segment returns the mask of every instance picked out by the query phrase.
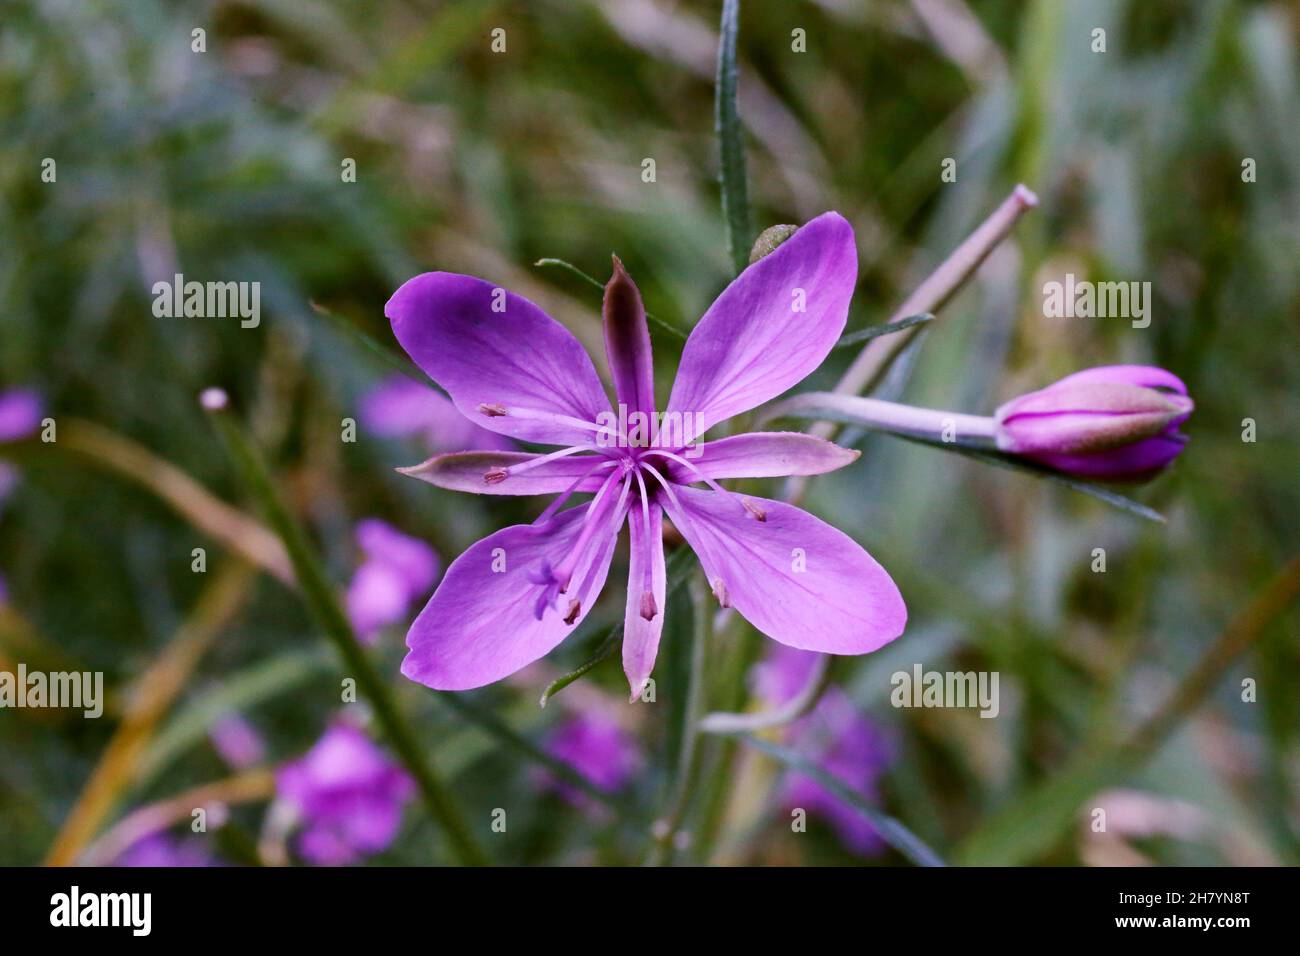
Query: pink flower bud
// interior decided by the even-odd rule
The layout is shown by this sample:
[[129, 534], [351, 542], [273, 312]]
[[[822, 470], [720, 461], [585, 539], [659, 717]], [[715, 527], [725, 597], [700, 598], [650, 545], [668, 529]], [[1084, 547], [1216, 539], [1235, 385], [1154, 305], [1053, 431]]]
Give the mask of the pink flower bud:
[[1112, 480], [1142, 480], [1153, 476], [1177, 457], [1188, 439], [1178, 430], [1194, 409], [1183, 382], [1171, 373], [1158, 368], [1142, 366], [1104, 366], [1073, 374], [1043, 389], [1011, 400], [995, 411], [996, 438], [999, 449], [1078, 476]]

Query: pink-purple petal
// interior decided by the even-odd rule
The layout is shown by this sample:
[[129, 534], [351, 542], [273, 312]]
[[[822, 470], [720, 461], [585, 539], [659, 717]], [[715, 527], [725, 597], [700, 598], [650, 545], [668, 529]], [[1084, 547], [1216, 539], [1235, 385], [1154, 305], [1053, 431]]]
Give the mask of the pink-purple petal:
[[615, 386], [617, 401], [627, 409], [627, 413], [642, 412], [648, 416], [655, 411], [653, 360], [645, 312], [640, 293], [618, 258], [613, 258], [613, 274], [605, 288], [602, 309], [604, 337], [611, 375]]
[[497, 433], [535, 443], [568, 445], [592, 441], [593, 432], [552, 420], [483, 414], [479, 406], [486, 405], [595, 422], [597, 414], [609, 410], [609, 403], [589, 356], [575, 336], [530, 301], [478, 278], [450, 273], [426, 273], [407, 281], [388, 301], [385, 312], [402, 347], [430, 377], [449, 393], [458, 410], [474, 423]]
[[[437, 455], [416, 466], [398, 469], [401, 473], [441, 488], [486, 495], [537, 495], [562, 493], [595, 466], [604, 463], [605, 458], [588, 455], [572, 455], [554, 460], [492, 483], [484, 479], [487, 473], [523, 464], [543, 456], [534, 453], [502, 451], [467, 451]], [[585, 492], [597, 490], [608, 473], [607, 469], [594, 473], [579, 485], [577, 490]]]
[[588, 505], [560, 512], [548, 523], [510, 526], [475, 543], [451, 564], [436, 592], [411, 627], [406, 640], [409, 651], [400, 669], [406, 677], [438, 690], [465, 690], [500, 680], [547, 654], [580, 624], [602, 589], [614, 549], [604, 546], [577, 566], [567, 598], [580, 600], [581, 610], [569, 625], [560, 610], [547, 606], [539, 619], [534, 612], [541, 589], [536, 576], [542, 568], [559, 566], [576, 544]]
[[748, 500], [766, 516], [762, 521], [750, 516], [738, 496], [678, 486], [674, 492], [678, 504], [667, 503], [668, 516], [697, 553], [714, 589], [726, 594], [731, 605], [755, 627], [778, 642], [801, 649], [848, 655], [871, 652], [898, 637], [906, 625], [907, 612], [901, 595], [887, 572], [850, 537], [793, 505], [752, 496]]
[[[811, 435], [791, 432], [759, 432], [747, 433], [699, 443], [699, 457], [692, 458], [689, 449], [681, 456], [687, 458], [696, 471], [712, 479], [779, 477], [820, 474], [836, 470], [854, 462], [861, 453]], [[670, 461], [668, 467], [673, 480], [683, 483], [691, 483], [701, 480], [695, 472], [677, 462]]]
[[[663, 626], [666, 600], [666, 576], [662, 532], [662, 510], [656, 502], [648, 507], [649, 525], [647, 530], [639, 507], [633, 507], [628, 515], [630, 556], [622, 652], [624, 668], [633, 701], [640, 694], [654, 667]], [[652, 609], [645, 604], [647, 565], [651, 584], [649, 591], [653, 598]], [[654, 616], [647, 618], [645, 613], [651, 609]]]
[[686, 344], [668, 406], [669, 410], [695, 415], [697, 436], [716, 423], [753, 408], [787, 391], [819, 366], [843, 331], [857, 275], [857, 257], [852, 226], [837, 213], [827, 212], [806, 224], [773, 252], [748, 267], [720, 295], [694, 329]]

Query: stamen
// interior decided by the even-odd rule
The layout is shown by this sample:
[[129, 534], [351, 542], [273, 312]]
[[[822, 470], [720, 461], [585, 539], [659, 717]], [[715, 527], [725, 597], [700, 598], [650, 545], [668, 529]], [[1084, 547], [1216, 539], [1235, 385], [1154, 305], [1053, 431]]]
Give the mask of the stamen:
[[495, 403], [479, 405], [479, 411], [490, 417], [509, 416], [514, 418], [547, 422], [599, 433], [608, 431], [608, 426], [602, 425], [565, 415], [555, 413], [516, 407], [508, 407]]
[[[661, 449], [653, 449], [646, 451], [646, 455], [660, 455], [680, 464], [711, 488], [729, 498], [737, 498], [736, 494], [728, 490], [706, 475], [686, 459], [669, 451], [665, 451]], [[741, 498], [740, 502], [742, 507], [761, 522], [767, 522], [767, 512], [762, 509], [748, 498]]]
[[562, 493], [556, 499], [552, 501], [533, 524], [541, 525], [550, 520], [588, 478], [597, 471], [617, 465], [618, 461], [608, 460], [594, 466], [578, 478]]
[[508, 473], [506, 469], [500, 468], [494, 468], [484, 473], [484, 482], [489, 485], [498, 484], [506, 480]]
[[582, 451], [599, 451], [595, 446], [588, 444], [578, 444], [544, 455], [539, 456], [507, 467], [504, 470], [507, 475], [515, 475], [543, 465], [555, 460], [575, 454]]
[[711, 585], [712, 593], [714, 594], [722, 608], [728, 608], [731, 606], [728, 591], [725, 582], [722, 578], [715, 578]]
[[[648, 492], [642, 475], [638, 467], [635, 473], [639, 488], [641, 503], [642, 526], [645, 530], [647, 542], [651, 533], [662, 535], [662, 528], [655, 528], [652, 533], [650, 526]], [[648, 592], [653, 592], [653, 569], [648, 554], [643, 562], [643, 587]]]
[[[607, 497], [610, 486], [621, 477], [616, 473], [610, 475], [602, 484], [590, 504], [582, 520], [583, 524], [579, 537], [569, 554], [556, 570], [555, 575], [559, 585], [559, 593], [566, 593], [576, 566], [596, 532], [604, 515], [602, 505]], [[626, 483], [623, 490], [626, 496]]]
[[569, 604], [568, 611], [564, 619], [565, 625], [573, 625], [581, 611], [581, 602], [576, 599], [571, 599]]
[[640, 615], [647, 621], [652, 621], [658, 613], [657, 605], [652, 590], [647, 590], [642, 593], [640, 601]]

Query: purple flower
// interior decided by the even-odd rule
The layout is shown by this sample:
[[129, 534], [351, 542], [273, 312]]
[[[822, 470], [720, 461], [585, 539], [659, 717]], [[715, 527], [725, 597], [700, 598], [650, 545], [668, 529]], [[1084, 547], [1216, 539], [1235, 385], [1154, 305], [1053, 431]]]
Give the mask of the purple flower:
[[360, 641], [372, 644], [382, 628], [403, 618], [412, 604], [426, 595], [436, 579], [441, 565], [436, 552], [424, 542], [405, 535], [381, 520], [372, 518], [359, 522], [355, 531], [357, 543], [366, 557], [350, 582], [346, 597], [347, 612]]
[[339, 721], [331, 726], [313, 748], [297, 761], [284, 765], [277, 774], [276, 786], [279, 797], [297, 809], [305, 825], [296, 845], [299, 853], [305, 860], [317, 865], [344, 865], [389, 847], [399, 830], [403, 805], [414, 796], [414, 782], [400, 766], [390, 760], [360, 729]]
[[186, 867], [210, 867], [219, 865], [216, 859], [203, 844], [194, 840], [182, 840], [161, 832], [149, 835], [137, 841], [119, 855], [112, 865], [120, 867], [163, 867], [167, 868]]
[[[634, 737], [623, 730], [616, 720], [589, 707], [578, 715], [566, 719], [551, 731], [544, 742], [543, 749], [553, 757], [571, 767], [603, 792], [611, 793], [623, 788], [641, 764], [641, 754]], [[545, 782], [572, 803], [586, 805], [582, 794], [561, 780], [549, 776]]]
[[0, 442], [14, 441], [25, 438], [36, 432], [40, 426], [43, 413], [43, 401], [39, 393], [32, 389], [19, 388], [0, 392]]
[[[825, 213], [741, 273], [709, 308], [686, 342], [665, 413], [656, 412], [650, 340], [640, 293], [617, 259], [603, 299], [605, 343], [619, 408], [613, 412], [588, 355], [573, 335], [529, 301], [479, 279], [448, 273], [425, 273], [403, 284], [385, 307], [398, 341], [470, 421], [516, 440], [564, 447], [549, 454], [484, 450], [441, 455], [405, 472], [438, 486], [483, 494], [560, 494], [535, 523], [508, 527], [474, 544], [452, 564], [437, 591], [409, 630], [403, 674], [438, 690], [468, 689], [499, 680], [548, 653], [579, 625], [603, 588], [619, 531], [628, 523], [631, 553], [623, 645], [624, 668], [635, 698], [652, 672], [662, 628], [665, 586], [662, 520], [665, 513], [695, 551], [721, 604], [734, 607], [758, 629], [784, 644], [838, 654], [872, 652], [902, 633], [907, 614], [900, 593], [887, 573], [851, 538], [791, 504], [724, 491], [719, 479], [821, 474], [853, 462], [858, 454], [807, 434], [743, 433], [703, 444], [697, 441], [709, 428], [781, 394], [817, 368], [843, 330], [857, 271], [853, 229], [836, 213]], [[559, 511], [574, 492], [595, 492], [591, 502]]]
[[459, 413], [448, 399], [430, 387], [421, 384], [404, 375], [397, 374], [388, 378], [362, 396], [360, 414], [362, 424], [370, 431], [382, 437], [399, 437], [422, 436], [432, 452], [459, 451], [472, 448], [509, 449], [514, 447], [513, 443], [501, 435], [475, 424]]
[[1015, 398], [995, 411], [997, 445], [1000, 449], [1079, 476], [1115, 480], [1141, 480], [1155, 475], [1177, 457], [1188, 439], [1178, 430], [1194, 409], [1183, 382], [1169, 371], [1153, 367], [1123, 365], [1094, 368], [1075, 373], [1041, 390]]
[[[788, 742], [824, 770], [872, 801], [878, 799], [878, 780], [892, 760], [893, 747], [887, 734], [859, 711], [845, 693], [832, 686], [825, 691], [812, 712], [787, 728]], [[811, 818], [825, 820], [848, 849], [862, 856], [875, 855], [884, 845], [873, 825], [855, 808], [813, 778], [793, 772], [785, 780], [780, 799], [785, 809], [803, 808]], [[811, 677], [817, 654], [779, 646], [755, 670], [755, 691], [769, 706], [778, 707], [797, 695]]]
[[261, 736], [247, 720], [235, 713], [229, 713], [216, 720], [208, 732], [214, 747], [225, 762], [234, 769], [244, 769], [260, 763], [264, 760], [266, 748]]

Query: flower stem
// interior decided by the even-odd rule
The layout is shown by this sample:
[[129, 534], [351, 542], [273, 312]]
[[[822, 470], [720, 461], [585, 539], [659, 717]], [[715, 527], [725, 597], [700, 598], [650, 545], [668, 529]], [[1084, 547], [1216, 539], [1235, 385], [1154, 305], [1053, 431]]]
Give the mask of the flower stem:
[[460, 861], [470, 865], [485, 865], [490, 862], [473, 838], [446, 790], [426, 758], [387, 685], [364, 652], [338, 602], [333, 589], [304, 532], [279, 497], [262, 454], [230, 414], [217, 410], [213, 415], [239, 469], [288, 554], [304, 599], [318, 624], [334, 644], [348, 671], [372, 706], [376, 719], [419, 787], [430, 816], [442, 827]]
[[995, 434], [995, 422], [993, 418], [918, 407], [870, 398], [829, 393], [803, 393], [771, 407], [764, 415], [764, 422], [783, 417], [812, 418], [847, 423], [897, 434], [950, 442], [979, 443], [991, 442]]
[[691, 641], [689, 681], [682, 742], [674, 783], [666, 809], [652, 827], [655, 844], [650, 857], [652, 865], [665, 865], [671, 862], [679, 833], [691, 798], [698, 761], [699, 717], [704, 701], [704, 670], [712, 624], [712, 610], [711, 595], [700, 573], [691, 578], [690, 585], [694, 614]]

